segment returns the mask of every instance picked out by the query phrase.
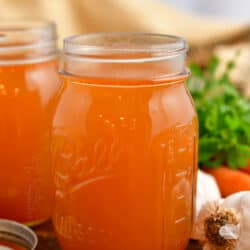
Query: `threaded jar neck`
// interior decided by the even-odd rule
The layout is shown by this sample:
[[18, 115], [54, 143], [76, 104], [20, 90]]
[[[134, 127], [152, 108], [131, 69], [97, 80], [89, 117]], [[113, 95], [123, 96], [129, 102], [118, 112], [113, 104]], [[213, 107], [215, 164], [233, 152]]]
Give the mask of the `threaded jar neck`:
[[176, 77], [182, 74], [187, 74], [185, 65], [185, 61], [187, 49], [187, 44], [182, 38], [174, 36], [158, 34], [138, 33], [97, 33], [93, 34], [80, 35], [66, 38], [64, 41], [63, 60], [63, 68], [62, 72], [67, 75], [86, 77], [128, 79], [150, 79]]
[[56, 55], [56, 26], [53, 22], [41, 21], [26, 21], [6, 20], [0, 22], [0, 65], [17, 64], [35, 63], [39, 61], [49, 60]]

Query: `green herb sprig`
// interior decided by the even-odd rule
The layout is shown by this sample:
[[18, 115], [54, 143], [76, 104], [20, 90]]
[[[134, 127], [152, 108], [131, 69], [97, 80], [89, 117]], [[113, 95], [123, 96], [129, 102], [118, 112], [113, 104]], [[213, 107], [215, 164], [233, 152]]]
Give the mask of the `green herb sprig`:
[[218, 78], [215, 73], [220, 61], [216, 58], [213, 58], [205, 71], [202, 71], [197, 65], [190, 65], [192, 76], [188, 82], [188, 86], [195, 103], [199, 120], [199, 163], [200, 167], [218, 167], [222, 165], [226, 165], [234, 169], [245, 167], [250, 157], [250, 100], [243, 97], [230, 80], [228, 75], [235, 65], [231, 61], [227, 66], [225, 74]]

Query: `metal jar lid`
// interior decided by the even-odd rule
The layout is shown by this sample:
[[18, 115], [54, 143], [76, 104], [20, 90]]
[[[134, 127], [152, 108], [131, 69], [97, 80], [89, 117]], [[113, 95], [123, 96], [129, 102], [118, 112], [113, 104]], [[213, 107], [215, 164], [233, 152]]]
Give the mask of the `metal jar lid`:
[[0, 219], [0, 239], [4, 240], [8, 242], [12, 242], [25, 248], [27, 248], [27, 250], [33, 250], [37, 247], [38, 239], [36, 235], [31, 229], [24, 225], [16, 222], [4, 219]]

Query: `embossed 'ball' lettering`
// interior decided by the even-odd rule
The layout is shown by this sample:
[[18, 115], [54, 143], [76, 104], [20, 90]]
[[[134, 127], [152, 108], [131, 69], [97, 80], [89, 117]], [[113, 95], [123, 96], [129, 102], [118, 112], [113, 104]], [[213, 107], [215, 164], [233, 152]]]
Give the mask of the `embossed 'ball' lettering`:
[[86, 141], [83, 137], [80, 141], [82, 142], [75, 145], [73, 144], [66, 131], [63, 134], [61, 128], [59, 137], [54, 133], [52, 151], [53, 149], [53, 155], [57, 155], [57, 159], [53, 159], [55, 174], [55, 179], [56, 187], [60, 192], [60, 196], [65, 195], [73, 190], [78, 191], [80, 187], [82, 188], [87, 185], [89, 185], [100, 179], [110, 178], [110, 176], [115, 176], [116, 169], [119, 168], [119, 162], [124, 161], [127, 153], [127, 145], [121, 143], [121, 139], [117, 138], [110, 139], [109, 143], [102, 138], [99, 138], [87, 151], [85, 145]]

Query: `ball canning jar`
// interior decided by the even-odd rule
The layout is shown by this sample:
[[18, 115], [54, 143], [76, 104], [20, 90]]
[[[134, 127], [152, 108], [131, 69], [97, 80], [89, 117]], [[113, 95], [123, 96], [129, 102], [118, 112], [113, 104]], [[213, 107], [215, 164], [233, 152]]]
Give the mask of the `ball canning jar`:
[[55, 24], [41, 21], [15, 21], [2, 21], [0, 24], [0, 115], [0, 143], [1, 147], [0, 154], [0, 217], [17, 221], [31, 225], [39, 223], [51, 217], [53, 190], [50, 149], [51, 127], [51, 123], [56, 101], [55, 97], [60, 85], [57, 63], [56, 38]]
[[100, 33], [71, 37], [64, 40], [63, 68], [61, 74], [63, 84], [53, 122], [52, 157], [56, 190], [55, 207], [53, 218], [55, 227], [62, 249], [67, 250], [164, 250], [183, 250], [187, 244], [190, 234], [194, 204], [197, 163], [197, 118], [191, 97], [185, 85], [189, 73], [185, 67], [185, 58], [187, 47], [183, 39], [166, 35], [134, 33]]

